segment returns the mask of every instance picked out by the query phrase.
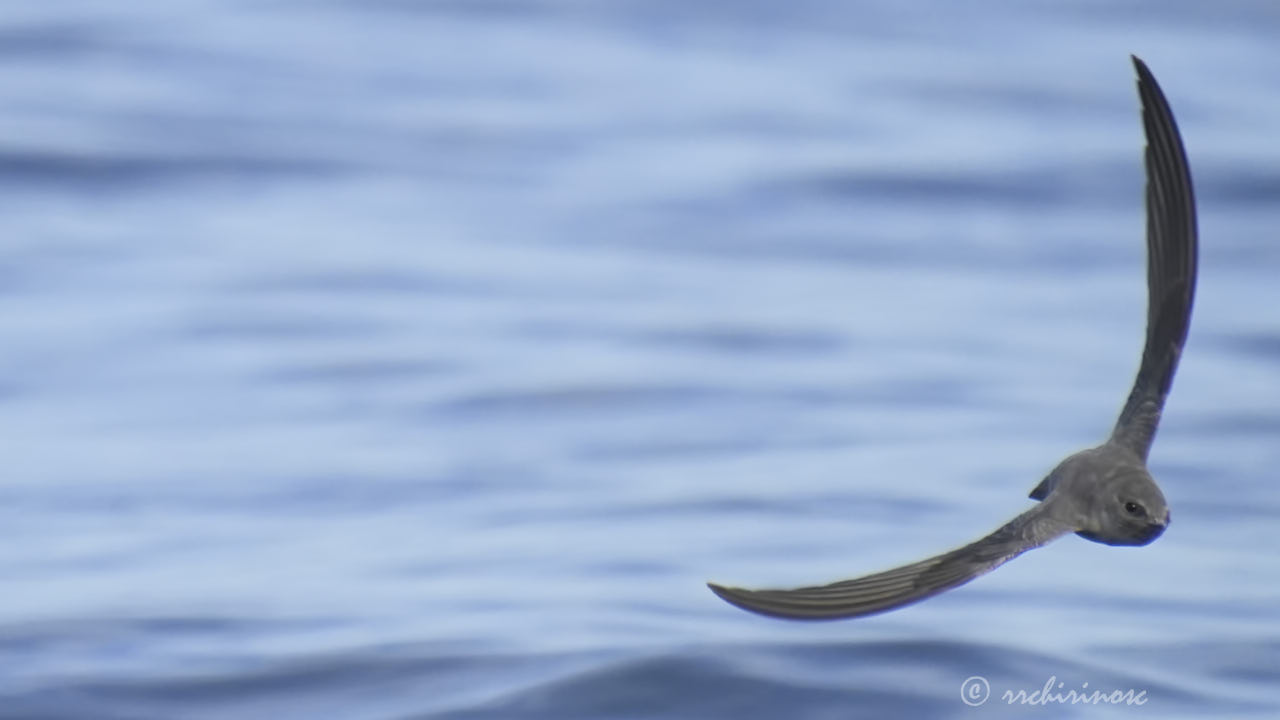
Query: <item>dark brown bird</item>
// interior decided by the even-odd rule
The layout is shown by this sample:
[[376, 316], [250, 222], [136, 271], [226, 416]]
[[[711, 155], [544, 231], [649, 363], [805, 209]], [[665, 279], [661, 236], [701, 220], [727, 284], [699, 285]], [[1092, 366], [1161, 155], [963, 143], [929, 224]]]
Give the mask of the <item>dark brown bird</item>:
[[1029, 493], [1040, 503], [980, 540], [946, 553], [894, 569], [826, 585], [784, 590], [751, 590], [708, 584], [712, 591], [731, 604], [762, 615], [794, 619], [832, 619], [860, 617], [918, 602], [966, 583], [1021, 554], [1070, 533], [1108, 545], [1146, 545], [1161, 535], [1171, 519], [1166, 501], [1145, 464], [1189, 329], [1197, 273], [1197, 223], [1191, 177], [1179, 131], [1163, 92], [1144, 62], [1134, 56], [1145, 136], [1148, 310], [1145, 345], [1135, 382], [1108, 441], [1067, 457]]

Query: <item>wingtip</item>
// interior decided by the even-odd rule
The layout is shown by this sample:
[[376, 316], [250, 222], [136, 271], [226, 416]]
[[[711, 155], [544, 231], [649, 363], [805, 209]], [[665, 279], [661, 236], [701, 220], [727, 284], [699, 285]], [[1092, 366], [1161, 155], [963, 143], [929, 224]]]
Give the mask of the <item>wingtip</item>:
[[724, 586], [711, 582], [706, 582], [707, 586], [717, 597], [731, 605], [747, 611], [768, 615], [772, 614], [752, 605], [750, 601], [752, 591], [741, 588]]
[[707, 582], [706, 585], [714, 594], [723, 599], [727, 599], [727, 595], [731, 594], [731, 588], [726, 587], [712, 582]]
[[1153, 81], [1153, 75], [1146, 63], [1142, 59], [1132, 53], [1130, 57], [1140, 81], [1144, 81], [1149, 82]]
[[724, 586], [711, 582], [705, 583], [712, 593], [725, 602], [738, 608], [750, 611], [755, 612], [752, 608], [744, 604], [741, 596], [744, 591], [739, 588], [735, 588]]

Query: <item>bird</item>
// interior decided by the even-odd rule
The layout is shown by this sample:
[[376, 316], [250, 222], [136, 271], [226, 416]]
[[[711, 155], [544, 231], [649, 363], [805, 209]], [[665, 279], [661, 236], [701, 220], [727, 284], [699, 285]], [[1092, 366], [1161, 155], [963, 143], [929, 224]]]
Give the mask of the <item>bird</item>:
[[1198, 232], [1192, 180], [1183, 143], [1167, 99], [1146, 63], [1133, 55], [1145, 140], [1145, 195], [1148, 303], [1144, 347], [1135, 381], [1109, 437], [1103, 444], [1074, 453], [1060, 462], [1028, 495], [1039, 503], [981, 539], [945, 553], [896, 568], [830, 584], [792, 589], [751, 590], [708, 583], [709, 588], [722, 599], [744, 610], [771, 617], [800, 620], [830, 620], [861, 617], [898, 609], [959, 587], [1026, 552], [1073, 533], [1091, 541], [1116, 546], [1144, 546], [1159, 538], [1171, 522], [1168, 502], [1147, 467], [1148, 457], [1188, 334], [1197, 278]]

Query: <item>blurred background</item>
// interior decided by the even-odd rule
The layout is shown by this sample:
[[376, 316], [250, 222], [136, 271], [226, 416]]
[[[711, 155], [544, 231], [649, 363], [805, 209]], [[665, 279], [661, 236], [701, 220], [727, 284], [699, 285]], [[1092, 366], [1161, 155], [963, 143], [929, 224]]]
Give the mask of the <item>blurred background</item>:
[[[824, 718], [1024, 715], [998, 695], [1063, 681], [1063, 689], [1145, 690], [1147, 706], [1112, 708], [1113, 715], [1271, 717], [1280, 707], [1280, 484], [1280, 91], [1280, 5], [1257, 2], [721, 2], [542, 0], [304, 2], [8, 0], [0, 21], [0, 718]], [[1151, 461], [1174, 511], [1171, 530], [1150, 547], [1120, 550], [1069, 537], [953, 593], [882, 617], [818, 625], [763, 620], [721, 603], [703, 581], [765, 587], [833, 581], [917, 559], [981, 536], [1028, 506], [1026, 494], [1061, 457], [1106, 437], [1137, 369], [1145, 318], [1142, 138], [1130, 52], [1152, 65], [1182, 125], [1200, 200], [1203, 261], [1192, 333]], [[976, 711], [961, 702], [960, 683], [975, 674], [990, 681], [992, 700]], [[1046, 717], [1092, 717], [1105, 707], [1042, 707]]]

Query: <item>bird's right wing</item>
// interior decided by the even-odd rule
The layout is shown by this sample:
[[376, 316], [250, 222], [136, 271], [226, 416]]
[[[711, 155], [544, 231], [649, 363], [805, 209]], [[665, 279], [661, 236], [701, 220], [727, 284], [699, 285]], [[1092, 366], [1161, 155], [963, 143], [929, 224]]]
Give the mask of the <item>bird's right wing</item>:
[[919, 601], [954, 588], [990, 571], [1020, 554], [1076, 529], [1051, 517], [1046, 504], [1041, 503], [981, 540], [944, 554], [894, 569], [828, 585], [786, 590], [747, 590], [708, 583], [711, 590], [724, 600], [740, 608], [771, 617], [808, 620], [826, 620], [857, 617], [886, 611]]
[[1133, 387], [1112, 434], [1112, 442], [1128, 448], [1145, 460], [1148, 455], [1188, 332], [1196, 284], [1197, 266], [1197, 220], [1191, 177], [1182, 141], [1170, 107], [1152, 73], [1140, 59], [1134, 57], [1147, 146], [1145, 151], [1148, 273], [1148, 315], [1145, 345], [1139, 370]]

